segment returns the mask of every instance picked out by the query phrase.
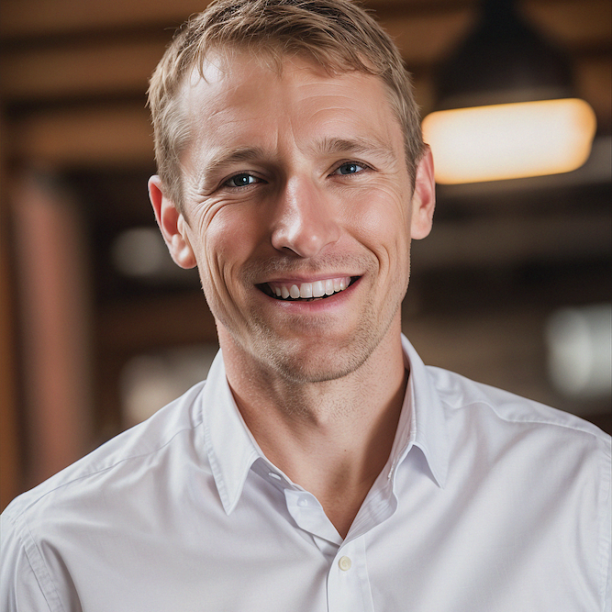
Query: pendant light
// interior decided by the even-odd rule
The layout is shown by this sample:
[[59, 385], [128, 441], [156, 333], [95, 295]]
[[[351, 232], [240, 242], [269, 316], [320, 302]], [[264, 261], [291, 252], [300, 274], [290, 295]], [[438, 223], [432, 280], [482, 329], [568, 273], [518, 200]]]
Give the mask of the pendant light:
[[568, 60], [562, 52], [547, 42], [518, 15], [512, 0], [484, 0], [480, 19], [473, 30], [440, 70], [438, 77], [436, 110], [423, 120], [424, 139], [433, 149], [437, 183], [451, 184], [499, 180], [568, 172], [581, 166], [589, 156], [596, 125], [594, 112], [586, 102], [574, 97], [572, 76]]

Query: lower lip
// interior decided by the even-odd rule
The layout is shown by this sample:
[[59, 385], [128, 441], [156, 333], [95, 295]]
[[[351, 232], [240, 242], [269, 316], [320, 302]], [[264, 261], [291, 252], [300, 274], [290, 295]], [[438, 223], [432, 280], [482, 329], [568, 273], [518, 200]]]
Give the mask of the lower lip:
[[291, 312], [308, 313], [317, 313], [334, 309], [341, 306], [346, 299], [349, 299], [352, 294], [360, 283], [363, 277], [360, 277], [343, 291], [334, 294], [325, 298], [306, 301], [296, 300], [296, 301], [276, 299], [258, 290], [261, 295], [279, 307]]

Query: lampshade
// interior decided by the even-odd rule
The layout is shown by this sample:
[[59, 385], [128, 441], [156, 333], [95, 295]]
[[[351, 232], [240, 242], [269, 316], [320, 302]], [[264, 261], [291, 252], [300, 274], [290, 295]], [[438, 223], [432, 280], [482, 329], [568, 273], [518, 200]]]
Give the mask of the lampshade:
[[438, 72], [436, 110], [423, 120], [424, 139], [433, 149], [437, 183], [462, 183], [525, 177], [566, 172], [580, 167], [588, 158], [596, 127], [595, 116], [588, 103], [573, 97], [574, 88], [569, 63], [563, 52], [548, 42], [520, 17], [511, 0], [484, 0], [481, 17], [473, 30]]
[[433, 148], [436, 182], [443, 184], [454, 184], [546, 175], [570, 171], [582, 166], [589, 156], [596, 125], [594, 112], [585, 101], [573, 98], [485, 106], [436, 112], [427, 116], [423, 123], [424, 140]]

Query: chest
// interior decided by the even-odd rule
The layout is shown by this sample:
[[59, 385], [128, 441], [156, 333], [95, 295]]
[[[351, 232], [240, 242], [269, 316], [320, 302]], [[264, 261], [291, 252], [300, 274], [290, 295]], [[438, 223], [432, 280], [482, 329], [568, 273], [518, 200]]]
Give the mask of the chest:
[[[598, 610], [597, 572], [588, 556], [593, 544], [588, 533], [588, 516], [584, 525], [570, 522], [570, 508], [558, 507], [547, 515], [510, 505], [510, 499], [476, 498], [466, 492], [439, 489], [430, 479], [415, 479], [402, 502], [395, 507], [392, 499], [374, 495], [362, 506], [348, 539], [342, 540], [314, 497], [284, 495], [282, 491], [246, 485], [240, 501], [230, 516], [217, 504], [204, 511], [193, 504], [179, 504], [164, 513], [150, 513], [148, 520], [131, 520], [124, 525], [112, 524], [93, 531], [85, 527], [60, 534], [42, 546], [48, 567], [52, 569], [67, 610], [97, 612], [227, 611], [272, 612], [303, 609], [314, 612], [363, 612], [415, 610], [425, 612], [515, 612], [520, 609], [565, 612]], [[518, 520], [517, 511], [532, 518]]]

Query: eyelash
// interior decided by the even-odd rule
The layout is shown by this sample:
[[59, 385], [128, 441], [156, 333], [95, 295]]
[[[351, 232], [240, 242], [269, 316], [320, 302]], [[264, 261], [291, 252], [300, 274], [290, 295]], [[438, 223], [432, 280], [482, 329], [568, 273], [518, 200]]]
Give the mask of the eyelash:
[[[232, 189], [238, 189], [248, 187], [254, 184], [264, 182], [262, 179], [247, 172], [239, 173], [230, 177], [223, 182], [223, 186]], [[357, 174], [365, 170], [369, 170], [371, 168], [363, 163], [352, 161], [348, 161], [340, 164], [330, 175], [347, 176]], [[252, 181], [242, 185], [230, 184], [233, 181], [241, 178], [253, 179]], [[350, 167], [352, 166], [361, 169], [356, 171], [343, 174], [339, 171], [343, 168]]]
[[[263, 180], [249, 173], [240, 173], [232, 176], [225, 181], [224, 180], [223, 186], [235, 189], [243, 188], [262, 181]], [[242, 177], [250, 178], [255, 180], [244, 185], [230, 185], [230, 182]]]
[[[354, 161], [347, 161], [339, 165], [332, 173], [332, 175], [347, 176], [354, 174], [358, 174], [363, 171], [371, 168], [363, 163], [358, 162]], [[340, 169], [344, 168], [352, 166], [362, 169], [361, 170], [344, 174], [340, 173]]]

